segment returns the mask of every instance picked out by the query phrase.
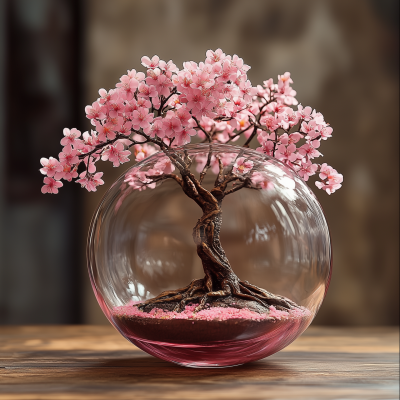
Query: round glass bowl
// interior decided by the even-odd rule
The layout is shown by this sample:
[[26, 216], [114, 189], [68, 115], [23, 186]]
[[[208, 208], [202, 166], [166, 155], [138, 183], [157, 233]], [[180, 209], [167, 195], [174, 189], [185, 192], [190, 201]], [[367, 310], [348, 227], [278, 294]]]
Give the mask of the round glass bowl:
[[[213, 317], [203, 317], [194, 311], [196, 304], [189, 304], [183, 313], [139, 313], [135, 304], [150, 299], [167, 290], [174, 290], [188, 285], [192, 280], [205, 277], [197, 252], [191, 233], [202, 212], [198, 205], [184, 194], [180, 186], [173, 180], [166, 180], [152, 189], [134, 190], [124, 181], [134, 167], [146, 172], [165, 156], [161, 151], [140, 162], [122, 175], [107, 192], [93, 217], [88, 237], [88, 267], [93, 290], [103, 311], [111, 323], [124, 337], [151, 355], [186, 366], [201, 367], [219, 367], [236, 365], [266, 357], [286, 347], [308, 327], [321, 305], [329, 285], [331, 273], [331, 247], [329, 231], [322, 209], [312, 191], [294, 171], [275, 159], [252, 150], [228, 145], [212, 144], [212, 155], [232, 162], [239, 156], [254, 161], [254, 169], [258, 169], [270, 182], [269, 189], [259, 190], [242, 189], [226, 197], [222, 202], [223, 218], [220, 239], [233, 270], [239, 278], [275, 294], [287, 297], [299, 306], [295, 311], [282, 312], [272, 307], [270, 312], [262, 315], [249, 311], [248, 315], [214, 311]], [[185, 153], [194, 160], [192, 168], [197, 177], [210, 149], [210, 144], [189, 144], [176, 150], [183, 157]], [[211, 189], [218, 170], [217, 162], [213, 157], [211, 167], [203, 183], [207, 189]]]

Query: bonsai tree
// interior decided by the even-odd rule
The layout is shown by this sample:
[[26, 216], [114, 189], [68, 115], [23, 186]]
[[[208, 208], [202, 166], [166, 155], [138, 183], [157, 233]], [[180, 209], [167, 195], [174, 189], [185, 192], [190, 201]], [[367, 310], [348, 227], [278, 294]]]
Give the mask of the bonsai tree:
[[[187, 303], [198, 304], [195, 311], [217, 304], [233, 305], [237, 308], [247, 308], [263, 313], [273, 306], [279, 310], [288, 310], [298, 306], [286, 297], [273, 294], [246, 281], [242, 281], [236, 276], [220, 243], [220, 232], [222, 221], [222, 205], [225, 197], [243, 189], [274, 190], [266, 175], [254, 169], [254, 162], [244, 156], [245, 152], [241, 151], [233, 157], [222, 158], [213, 154], [212, 145], [216, 143], [232, 143], [244, 137], [243, 149], [249, 147], [254, 139], [259, 143], [258, 151], [279, 160], [296, 171], [306, 182], [310, 176], [319, 174], [320, 181], [315, 182], [316, 186], [330, 194], [341, 187], [342, 175], [325, 163], [319, 164], [314, 161], [322, 155], [319, 151], [321, 140], [327, 140], [332, 134], [332, 128], [325, 122], [322, 114], [310, 108], [298, 104], [289, 72], [279, 76], [276, 84], [271, 78], [254, 88], [247, 78], [248, 67], [238, 55], [230, 56], [217, 49], [207, 51], [205, 62], [185, 62], [181, 71], [171, 62], [161, 61], [158, 56], [142, 58], [142, 65], [147, 68], [146, 73], [129, 70], [111, 90], [99, 89], [100, 96], [92, 105], [85, 108], [86, 114], [94, 128], [90, 133], [64, 128], [63, 148], [58, 158], [41, 159], [41, 171], [45, 176], [42, 192], [56, 194], [63, 184], [61, 180], [75, 180], [89, 191], [96, 191], [97, 186], [103, 184], [102, 172], [97, 172], [97, 161], [111, 161], [116, 168], [130, 159], [132, 149], [137, 162], [159, 150], [165, 155], [150, 169], [144, 172], [137, 166], [127, 173], [125, 181], [134, 191], [155, 188], [158, 183], [169, 179], [175, 181], [189, 198], [198, 204], [203, 214], [193, 229], [193, 237], [205, 274], [204, 278], [194, 280], [184, 288], [167, 291], [138, 305], [139, 309], [147, 312], [156, 307], [172, 311], [182, 311]], [[207, 153], [192, 160], [186, 151], [177, 151], [198, 136], [198, 141], [211, 144]], [[216, 169], [217, 177], [211, 191], [205, 188], [203, 181], [210, 168]], [[194, 161], [198, 162], [196, 175], [191, 168]]]

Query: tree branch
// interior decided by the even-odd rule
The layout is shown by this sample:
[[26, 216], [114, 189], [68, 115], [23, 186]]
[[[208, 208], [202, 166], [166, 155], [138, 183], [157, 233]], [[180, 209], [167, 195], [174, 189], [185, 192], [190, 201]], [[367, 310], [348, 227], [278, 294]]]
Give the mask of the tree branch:
[[212, 148], [210, 145], [210, 150], [208, 153], [207, 161], [206, 162], [200, 175], [199, 181], [200, 183], [201, 184], [203, 180], [206, 175], [211, 163], [212, 153]]

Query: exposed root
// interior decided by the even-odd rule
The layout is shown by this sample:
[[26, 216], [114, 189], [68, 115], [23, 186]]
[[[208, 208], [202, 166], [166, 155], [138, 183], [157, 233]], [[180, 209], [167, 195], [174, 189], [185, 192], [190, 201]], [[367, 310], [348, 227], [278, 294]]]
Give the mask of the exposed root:
[[187, 286], [181, 289], [166, 291], [157, 296], [142, 303], [136, 306], [141, 310], [148, 312], [155, 308], [161, 308], [171, 311], [180, 312], [184, 310], [186, 305], [190, 303], [198, 304], [194, 311], [197, 312], [209, 307], [216, 306], [242, 308], [247, 308], [260, 313], [267, 312], [271, 306], [282, 311], [287, 311], [299, 307], [296, 303], [283, 296], [273, 294], [246, 281], [239, 281], [237, 286], [228, 281], [223, 282], [221, 290], [213, 291], [209, 291], [210, 285], [206, 276], [205, 278], [194, 280]]

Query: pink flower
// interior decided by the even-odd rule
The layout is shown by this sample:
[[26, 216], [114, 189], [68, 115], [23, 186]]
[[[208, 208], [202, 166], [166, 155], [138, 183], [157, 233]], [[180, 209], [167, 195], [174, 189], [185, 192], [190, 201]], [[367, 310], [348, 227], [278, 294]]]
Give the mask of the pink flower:
[[196, 107], [192, 109], [192, 113], [195, 117], [200, 118], [205, 116], [206, 117], [212, 118], [216, 116], [216, 114], [212, 111], [214, 106], [213, 102], [208, 101], [204, 101], [199, 103]]
[[97, 190], [97, 186], [105, 184], [104, 183], [104, 181], [100, 178], [103, 176], [103, 172], [99, 172], [93, 175], [89, 174], [88, 175], [86, 171], [79, 175], [80, 179], [76, 181], [76, 182], [80, 183], [82, 188], [86, 188], [89, 192], [91, 191], [95, 192]]
[[93, 103], [92, 106], [87, 106], [85, 107], [86, 117], [89, 119], [98, 119], [100, 120], [105, 118], [104, 109], [103, 105], [102, 107], [97, 101]]
[[98, 139], [102, 142], [115, 139], [116, 135], [115, 130], [114, 132], [115, 126], [113, 123], [108, 122], [104, 124], [98, 123], [96, 123], [96, 127], [98, 134]]
[[318, 188], [326, 191], [329, 195], [333, 193], [337, 190], [341, 188], [341, 183], [336, 183], [328, 181], [327, 183], [316, 181], [315, 184]]
[[147, 178], [146, 173], [147, 172], [141, 171], [139, 167], [135, 167], [128, 173], [126, 175], [124, 182], [127, 182], [133, 189], [140, 190], [138, 191], [144, 190], [148, 187], [153, 189], [156, 185], [156, 183], [152, 183], [152, 180]]
[[257, 172], [257, 171], [253, 173], [251, 177], [251, 181], [255, 186], [260, 187], [260, 188], [265, 190], [272, 189], [274, 188], [274, 184], [267, 179], [265, 175], [260, 172]]
[[171, 161], [168, 157], [163, 157], [161, 160], [157, 161], [158, 162], [154, 165], [154, 169], [161, 171], [166, 174], [168, 174], [172, 173], [175, 169], [175, 167]]
[[170, 93], [170, 92], [169, 88], [173, 86], [171, 80], [164, 75], [160, 75], [157, 80], [158, 81], [155, 81], [154, 85], [157, 91], [160, 96], [163, 95], [164, 97], [168, 97]]
[[175, 114], [183, 126], [187, 125], [187, 124], [191, 117], [191, 115], [188, 110], [185, 104], [176, 109]]
[[246, 81], [246, 82], [241, 83], [239, 87], [242, 96], [246, 102], [250, 102], [252, 99], [257, 93], [257, 88], [253, 88], [250, 81]]
[[301, 162], [301, 165], [297, 172], [302, 177], [304, 181], [306, 181], [310, 178], [308, 177], [314, 175], [319, 166], [316, 164], [312, 164], [311, 161], [307, 160], [309, 161]]
[[72, 165], [77, 164], [79, 161], [78, 155], [78, 151], [72, 149], [71, 145], [66, 145], [63, 150], [59, 155], [60, 162], [63, 164], [67, 164]]
[[137, 144], [135, 145], [134, 146], [134, 151], [135, 159], [136, 161], [140, 161], [149, 156], [153, 154], [157, 151], [154, 147], [148, 144], [142, 144], [144, 145]]
[[199, 106], [201, 102], [205, 100], [205, 97], [204, 97], [199, 89], [193, 89], [189, 91], [186, 96], [188, 101], [187, 105], [189, 109], [192, 109]]
[[54, 179], [49, 177], [45, 177], [44, 180], [44, 184], [41, 189], [41, 190], [43, 194], [47, 193], [56, 194], [58, 193], [58, 188], [62, 187], [63, 185], [63, 183], [59, 181], [54, 180]]
[[149, 86], [143, 83], [140, 83], [138, 88], [139, 94], [140, 97], [144, 97], [146, 98], [153, 97], [157, 97], [158, 95], [157, 91], [155, 86], [151, 85]]
[[[139, 84], [139, 83], [135, 78], [131, 78], [131, 77], [127, 75], [123, 75], [120, 79], [120, 83], [117, 83], [115, 87], [119, 88], [120, 92], [123, 96], [123, 98], [127, 100], [131, 100], [133, 97], [133, 95], [137, 88]], [[111, 99], [114, 100], [116, 99]]]
[[279, 138], [279, 141], [280, 143], [285, 145], [297, 143], [302, 137], [302, 136], [300, 133], [296, 132], [289, 135], [286, 133], [282, 134]]
[[[147, 98], [143, 97], [139, 97], [137, 100], [137, 104], [138, 108], [137, 109], [141, 107], [144, 108], [149, 108], [151, 107], [151, 103]], [[152, 97], [153, 102], [157, 99], [159, 98], [157, 97], [153, 98]]]
[[208, 50], [206, 53], [206, 63], [212, 64], [223, 61], [225, 58], [225, 53], [220, 49], [214, 50], [216, 51]]
[[241, 174], [245, 174], [249, 172], [253, 167], [254, 163], [251, 161], [245, 161], [247, 160], [243, 157], [239, 157], [238, 160], [237, 158], [233, 167], [233, 172], [236, 173]]
[[308, 106], [304, 108], [303, 107], [300, 103], [298, 106], [297, 114], [299, 118], [305, 120], [305, 121], [309, 121], [311, 118], [312, 108]]
[[185, 144], [190, 143], [191, 139], [191, 136], [194, 136], [198, 133], [192, 128], [188, 127], [184, 127], [182, 130], [175, 133], [175, 139], [174, 144], [178, 146], [184, 145]]
[[102, 104], [106, 104], [111, 101], [116, 100], [118, 97], [119, 96], [117, 91], [115, 90], [111, 90], [108, 92], [104, 89], [103, 88], [99, 90], [100, 98], [98, 101]]
[[153, 138], [153, 137], [157, 136], [161, 138], [165, 137], [165, 132], [163, 126], [163, 119], [162, 117], [158, 117], [154, 119], [150, 129], [147, 133], [149, 136]]
[[294, 144], [290, 144], [286, 146], [282, 144], [278, 144], [276, 148], [276, 158], [283, 161], [288, 161], [293, 162], [298, 159], [297, 158], [297, 154], [295, 154], [297, 150], [296, 146]]
[[143, 81], [145, 78], [145, 74], [142, 72], [138, 72], [134, 69], [130, 70], [128, 70], [127, 73], [128, 77], [132, 79], [136, 79], [139, 82]]
[[274, 115], [268, 114], [261, 117], [260, 122], [263, 125], [271, 132], [275, 131], [279, 126], [279, 124], [278, 120]]
[[81, 135], [81, 132], [73, 127], [71, 130], [67, 128], [64, 128], [63, 133], [65, 137], [61, 140], [61, 145], [65, 146], [69, 145], [73, 145], [78, 144], [79, 147], [79, 144], [80, 140], [78, 139]]
[[158, 66], [160, 58], [156, 55], [152, 57], [152, 59], [146, 56], [143, 56], [141, 59], [142, 65], [148, 68], [155, 68]]
[[273, 155], [274, 143], [270, 140], [266, 140], [266, 141], [261, 142], [262, 146], [257, 148], [256, 150], [260, 152], [264, 153], [272, 157], [275, 155]]
[[119, 165], [129, 161], [129, 160], [128, 156], [132, 153], [128, 150], [124, 150], [124, 146], [121, 142], [117, 142], [114, 146], [110, 145], [107, 150], [103, 152], [102, 157], [101, 157], [103, 161], [107, 161], [108, 160], [113, 163], [114, 168], [119, 166]]
[[320, 131], [321, 138], [322, 140], [326, 140], [332, 136], [333, 129], [329, 126], [325, 126], [327, 127], [323, 127]]
[[58, 172], [54, 176], [56, 180], [64, 179], [70, 182], [74, 178], [78, 177], [77, 168], [77, 166], [74, 167], [66, 163], [62, 164], [62, 170]]
[[163, 121], [164, 135], [169, 138], [173, 137], [179, 132], [183, 129], [180, 121], [177, 117], [173, 116], [170, 113]]
[[320, 173], [319, 175], [320, 179], [325, 180], [325, 182], [321, 182], [317, 181], [315, 183], [318, 188], [325, 190], [328, 194], [332, 194], [342, 186], [341, 184], [343, 181], [343, 175], [337, 173], [337, 171], [325, 163], [320, 166]]
[[146, 108], [141, 107], [137, 110], [133, 111], [132, 116], [132, 124], [134, 129], [136, 129], [143, 128], [144, 130], [149, 129], [150, 129], [150, 122], [153, 120], [154, 114], [152, 113], [149, 114], [149, 110]]
[[59, 161], [56, 159], [52, 157], [48, 158], [50, 159], [44, 158], [39, 159], [41, 164], [42, 164], [43, 168], [40, 169], [40, 171], [43, 175], [47, 175], [48, 177], [52, 177], [56, 174], [54, 173], [61, 171], [63, 168]]
[[303, 157], [307, 156], [312, 159], [318, 157], [322, 155], [315, 147], [317, 147], [319, 146], [319, 142], [318, 141], [314, 141], [311, 143], [307, 143], [301, 146], [298, 151]]

